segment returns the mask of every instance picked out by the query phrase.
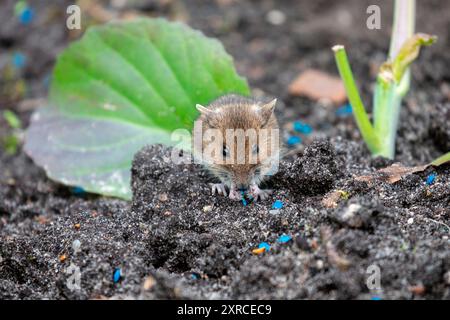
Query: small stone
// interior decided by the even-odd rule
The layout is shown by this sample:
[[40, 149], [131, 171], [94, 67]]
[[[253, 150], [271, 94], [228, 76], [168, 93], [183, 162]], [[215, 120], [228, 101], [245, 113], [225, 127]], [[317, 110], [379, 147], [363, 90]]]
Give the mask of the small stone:
[[353, 218], [356, 212], [357, 212], [361, 209], [361, 205], [359, 204], [351, 203], [343, 213], [341, 217], [344, 221], [347, 221]]
[[208, 205], [203, 207], [203, 212], [207, 213], [205, 212], [211, 212], [213, 207], [212, 205]]
[[444, 275], [444, 280], [447, 285], [450, 285], [450, 271], [447, 271]]
[[278, 10], [272, 10], [267, 13], [266, 19], [270, 24], [275, 25], [280, 25], [284, 24], [286, 20], [286, 16], [285, 15], [282, 11]]
[[310, 246], [306, 238], [300, 235], [299, 235], [295, 238], [295, 242], [300, 249], [305, 251], [309, 251], [310, 250]]
[[409, 218], [407, 221], [407, 223], [411, 225], [412, 224], [414, 223], [414, 218]]
[[324, 264], [322, 260], [317, 260], [316, 263], [317, 270], [318, 268], [319, 270], [323, 268]]
[[168, 195], [165, 193], [160, 194], [158, 195], [158, 199], [162, 202], [166, 202], [168, 199]]
[[76, 253], [80, 252], [81, 244], [80, 240], [76, 239], [77, 240], [74, 240], [72, 244], [72, 248], [75, 254], [78, 254]]
[[156, 285], [156, 280], [151, 276], [149, 276], [145, 278], [143, 285], [143, 289], [147, 291], [154, 287], [155, 283]]
[[417, 285], [409, 287], [409, 291], [416, 295], [423, 295], [425, 292], [425, 288], [424, 286], [420, 284], [421, 285]]
[[347, 97], [344, 85], [340, 78], [332, 76], [319, 70], [309, 69], [299, 75], [289, 86], [289, 94], [296, 96], [305, 96], [313, 100], [328, 100], [337, 105], [343, 104], [347, 99]]

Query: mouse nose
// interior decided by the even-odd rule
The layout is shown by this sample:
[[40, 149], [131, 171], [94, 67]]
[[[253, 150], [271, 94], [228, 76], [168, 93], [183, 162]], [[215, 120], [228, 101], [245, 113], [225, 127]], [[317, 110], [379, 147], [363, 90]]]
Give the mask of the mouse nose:
[[238, 184], [238, 186], [237, 186], [240, 191], [246, 191], [247, 189], [247, 185], [240, 183], [242, 184]]

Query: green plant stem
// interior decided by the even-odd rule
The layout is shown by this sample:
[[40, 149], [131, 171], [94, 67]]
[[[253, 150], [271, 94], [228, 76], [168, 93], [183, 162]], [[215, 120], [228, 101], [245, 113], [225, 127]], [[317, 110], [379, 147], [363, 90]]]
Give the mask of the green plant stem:
[[389, 60], [393, 60], [397, 55], [400, 49], [407, 40], [414, 34], [415, 26], [415, 0], [396, 0], [394, 7], [394, 17], [392, 31], [389, 54]]
[[337, 66], [345, 87], [358, 127], [369, 149], [373, 153], [378, 152], [379, 146], [379, 140], [370, 121], [365, 109], [358, 90], [354, 80], [352, 71], [348, 61], [347, 55], [344, 46], [340, 45], [335, 45], [333, 49]]
[[[404, 95], [408, 92], [410, 83], [410, 72], [408, 68], [403, 71], [400, 79], [395, 79], [395, 74], [391, 71], [387, 80], [381, 69], [378, 76], [373, 100], [374, 127], [380, 143], [378, 150], [372, 154], [375, 156], [383, 156], [390, 159], [394, 158], [395, 152], [395, 142], [397, 130], [402, 99]], [[401, 51], [406, 42], [413, 36], [415, 25], [415, 0], [395, 0], [393, 27], [390, 46], [389, 57], [387, 64], [391, 65]]]
[[379, 80], [378, 80], [373, 97], [374, 113], [374, 123], [375, 131], [379, 139], [380, 144], [377, 150], [373, 152], [373, 156], [381, 156], [392, 159], [395, 153], [395, 141], [402, 98], [404, 96], [399, 94], [397, 85], [393, 83], [386, 85]]

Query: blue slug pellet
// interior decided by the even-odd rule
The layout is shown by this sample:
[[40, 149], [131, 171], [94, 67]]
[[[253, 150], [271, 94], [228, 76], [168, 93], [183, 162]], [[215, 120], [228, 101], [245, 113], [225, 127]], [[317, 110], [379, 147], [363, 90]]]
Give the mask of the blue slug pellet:
[[286, 243], [292, 240], [292, 237], [287, 235], [282, 235], [278, 238], [278, 242], [281, 243]]
[[336, 110], [336, 115], [339, 116], [346, 116], [352, 113], [352, 107], [349, 102], [345, 105], [340, 107]]
[[293, 123], [293, 127], [295, 131], [303, 134], [308, 135], [312, 132], [312, 130], [311, 126], [305, 123], [299, 122], [301, 121], [297, 121]]
[[436, 174], [433, 173], [433, 174], [428, 175], [426, 180], [426, 184], [429, 185], [433, 184], [436, 178]]
[[17, 52], [13, 54], [12, 60], [14, 67], [18, 68], [19, 69], [25, 66], [26, 61], [26, 57], [21, 53]]
[[283, 202], [281, 200], [277, 200], [273, 203], [272, 208], [273, 209], [281, 209], [283, 206]]
[[116, 268], [114, 271], [113, 275], [113, 279], [114, 283], [116, 283], [120, 281], [121, 277], [121, 270], [120, 268]]
[[300, 144], [302, 141], [300, 137], [296, 136], [290, 136], [287, 141], [287, 144], [291, 146], [298, 144]]
[[28, 7], [26, 7], [20, 14], [19, 19], [22, 24], [26, 25], [30, 24], [34, 17], [34, 12], [32, 8]]

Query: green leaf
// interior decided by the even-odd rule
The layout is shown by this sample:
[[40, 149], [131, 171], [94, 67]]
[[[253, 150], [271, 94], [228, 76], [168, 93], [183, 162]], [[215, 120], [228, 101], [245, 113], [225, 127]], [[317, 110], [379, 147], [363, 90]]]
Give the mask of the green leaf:
[[179, 23], [169, 22], [163, 19], [140, 19], [130, 22], [117, 22], [90, 28], [80, 41], [73, 43], [60, 55], [54, 70], [48, 105], [36, 111], [26, 135], [25, 150], [38, 164], [44, 167], [49, 177], [65, 184], [79, 186], [90, 192], [130, 199], [130, 168], [134, 153], [146, 144], [159, 143], [174, 145], [180, 142], [171, 140], [171, 133], [177, 129], [191, 130], [194, 121], [198, 115], [195, 104], [205, 104], [226, 93], [250, 94], [247, 82], [236, 73], [232, 59], [217, 40], [206, 37], [201, 33]]
[[431, 161], [431, 165], [435, 166], [439, 166], [445, 163], [450, 162], [450, 152], [447, 153], [439, 157], [432, 162]]
[[405, 72], [411, 63], [418, 57], [420, 50], [421, 46], [429, 46], [437, 41], [437, 36], [419, 33], [413, 36], [406, 41], [402, 46], [399, 51], [397, 55], [394, 59], [392, 65], [394, 77], [397, 82], [400, 82]]
[[420, 33], [418, 33], [411, 37], [402, 45], [397, 54], [395, 58], [391, 61], [387, 61], [380, 67], [379, 78], [385, 85], [388, 85], [394, 81], [398, 84], [402, 81], [403, 76], [408, 69], [410, 65], [419, 55], [421, 46], [429, 46], [438, 40], [436, 36]]
[[11, 128], [16, 129], [20, 129], [22, 125], [20, 120], [15, 113], [9, 110], [5, 110], [3, 113], [3, 116], [6, 121]]
[[8, 135], [2, 139], [2, 145], [4, 150], [6, 154], [13, 155], [15, 155], [17, 152], [18, 148], [20, 144], [20, 139], [17, 135], [13, 134], [9, 135]]

